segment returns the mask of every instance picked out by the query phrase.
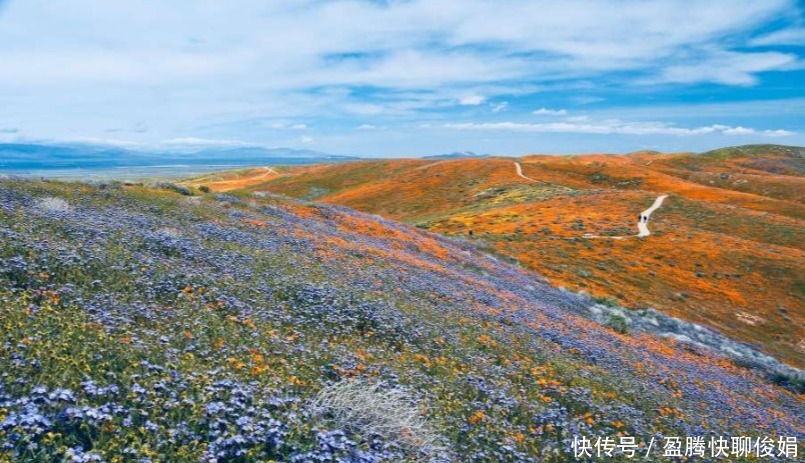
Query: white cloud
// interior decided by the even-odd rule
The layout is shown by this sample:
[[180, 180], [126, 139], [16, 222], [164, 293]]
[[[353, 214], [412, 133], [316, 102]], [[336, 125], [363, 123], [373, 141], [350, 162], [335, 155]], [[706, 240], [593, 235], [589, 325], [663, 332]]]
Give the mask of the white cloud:
[[224, 147], [231, 146], [229, 147], [242, 146], [254, 146], [254, 144], [249, 143], [237, 140], [229, 140], [209, 139], [193, 137], [181, 137], [161, 141], [160, 145], [173, 146], [204, 147]]
[[458, 101], [462, 105], [473, 105], [473, 106], [482, 104], [486, 101], [486, 97], [478, 95], [471, 95], [462, 98]]
[[503, 111], [508, 106], [508, 102], [502, 102], [500, 103], [491, 105], [491, 109], [493, 113], [497, 113]]
[[[740, 33], [791, 9], [794, 0], [713, 0], [693, 6], [681, 1], [649, 0], [637, 7], [623, 8], [618, 0], [573, 0], [566, 2], [519, 0], [494, 4], [480, 0], [443, 0], [437, 4], [423, 0], [378, 3], [343, 0], [308, 2], [244, 0], [236, 5], [199, 4], [188, 10], [180, 0], [123, 6], [113, 1], [101, 6], [94, 0], [72, 0], [70, 10], [43, 0], [10, 3], [0, 20], [0, 78], [2, 82], [46, 85], [91, 82], [145, 86], [194, 83], [203, 95], [226, 78], [228, 85], [273, 89], [295, 89], [326, 85], [370, 85], [395, 88], [433, 88], [438, 86], [491, 84], [506, 79], [534, 80], [584, 76], [607, 70], [648, 69], [681, 55], [678, 51], [711, 45], [722, 38]], [[484, 47], [494, 43], [499, 53]], [[287, 47], [266, 46], [283, 42]]]
[[[728, 127], [721, 129], [723, 134], [730, 135], [759, 135], [771, 137], [781, 137], [794, 135], [794, 132], [780, 129], [776, 130], [767, 130], [759, 131], [755, 129], [739, 126], [734, 127]], [[724, 126], [717, 126], [720, 128]]]
[[377, 128], [375, 125], [367, 124], [363, 124], [356, 127], [356, 129], [361, 130], [373, 130]]
[[795, 55], [777, 52], [757, 53], [741, 53], [717, 51], [707, 55], [693, 64], [680, 64], [667, 67], [661, 74], [660, 81], [676, 83], [690, 83], [713, 82], [730, 85], [753, 85], [757, 83], [756, 73], [775, 70], [783, 70], [787, 67], [793, 65], [797, 59]]
[[676, 120], [690, 117], [703, 118], [711, 120], [724, 120], [738, 115], [748, 117], [752, 119], [767, 119], [774, 116], [779, 116], [792, 119], [805, 112], [805, 97], [761, 100], [708, 102], [695, 102], [645, 106], [631, 106], [625, 105], [595, 110], [595, 114], [600, 114], [599, 118], [605, 118], [630, 120], [649, 120], [660, 114], [666, 119]]
[[[512, 0], [498, 3], [485, 0], [330, 1], [290, 0], [223, 2], [197, 2], [189, 9], [185, 0], [150, 2], [99, 2], [95, 0], [70, 0], [69, 7], [47, 0], [5, 2], [0, 25], [0, 123], [51, 138], [102, 134], [106, 127], [130, 128], [133, 121], [148, 120], [148, 132], [130, 134], [135, 140], [155, 142], [191, 133], [212, 138], [268, 137], [266, 127], [286, 131], [300, 120], [319, 128], [317, 117], [344, 117], [351, 128], [368, 119], [387, 129], [387, 119], [402, 120], [409, 128], [427, 110], [431, 120], [445, 120], [458, 103], [475, 106], [506, 99], [512, 104], [507, 113], [524, 106], [513, 99], [556, 88], [578, 88], [578, 97], [569, 97], [567, 104], [600, 102], [618, 87], [630, 86], [639, 75], [643, 84], [712, 82], [729, 85], [753, 85], [762, 72], [790, 70], [800, 65], [793, 53], [746, 51], [746, 46], [801, 43], [802, 28], [787, 25], [799, 10], [797, 0], [712, 0], [705, 2], [650, 0], [625, 4], [620, 0]], [[772, 23], [780, 30], [759, 36], [758, 32]], [[499, 113], [507, 106], [483, 106]]]
[[268, 127], [275, 130], [307, 130], [309, 127], [305, 124], [302, 123], [290, 124], [276, 122], [268, 124]]
[[560, 116], [567, 115], [568, 111], [564, 109], [559, 109], [557, 110], [553, 109], [549, 109], [544, 107], [539, 109], [532, 112], [532, 114], [537, 115]]
[[108, 146], [120, 148], [139, 148], [143, 146], [142, 144], [127, 140], [93, 137], [73, 137], [57, 140], [26, 140], [35, 143], [42, 143], [46, 144], [51, 143], [65, 143], [70, 144], [74, 143], [94, 145]]
[[757, 133], [755, 129], [747, 128], [740, 126], [735, 127], [731, 127], [723, 129], [723, 133], [729, 135], [749, 135]]
[[779, 129], [777, 130], [765, 130], [763, 131], [763, 135], [773, 137], [777, 137], [790, 136], [795, 135], [795, 132], [790, 131], [786, 130]]
[[304, 144], [311, 144], [315, 143], [315, 139], [313, 137], [309, 136], [301, 136], [299, 139], [300, 142]]
[[754, 38], [748, 43], [753, 46], [795, 45], [805, 45], [805, 28], [801, 27], [793, 27], [791, 28], [783, 29], [764, 35]]
[[386, 108], [380, 104], [370, 103], [358, 103], [346, 102], [341, 106], [344, 111], [350, 114], [365, 116], [375, 116], [380, 115], [386, 112]]
[[578, 104], [584, 105], [602, 102], [607, 100], [603, 97], [589, 96], [574, 96], [570, 100]]
[[698, 135], [720, 133], [731, 135], [761, 134], [769, 136], [785, 136], [793, 133], [782, 130], [758, 132], [754, 129], [737, 126], [733, 127], [719, 124], [687, 128], [663, 122], [627, 122], [616, 120], [603, 121], [584, 123], [573, 122], [533, 123], [505, 122], [487, 123], [449, 123], [442, 125], [446, 128], [467, 131], [490, 131], [537, 133], [574, 133], [597, 134], [644, 135]]

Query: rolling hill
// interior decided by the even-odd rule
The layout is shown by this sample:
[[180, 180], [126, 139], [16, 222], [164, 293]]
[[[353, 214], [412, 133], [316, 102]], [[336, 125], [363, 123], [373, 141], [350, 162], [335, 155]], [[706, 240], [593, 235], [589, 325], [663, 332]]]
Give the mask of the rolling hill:
[[423, 159], [452, 159], [475, 158], [485, 158], [491, 156], [487, 154], [477, 154], [471, 151], [460, 151], [451, 153], [436, 155], [424, 156]]
[[[573, 444], [579, 437], [635, 436], [639, 451], [659, 460], [661, 436], [770, 436], [771, 442], [805, 433], [801, 418], [805, 412], [796, 372], [744, 349], [742, 356], [766, 364], [735, 363], [716, 350], [673, 340], [685, 332], [712, 346], [731, 346], [724, 336], [651, 311], [626, 313], [606, 303], [548, 285], [538, 274], [487, 255], [479, 246], [493, 244], [452, 239], [339, 206], [309, 203], [260, 192], [196, 195], [138, 185], [0, 180], [0, 461], [340, 462], [574, 462]], [[521, 195], [548, 202], [568, 193], [545, 191], [505, 175], [512, 160], [471, 161], [487, 178], [467, 173], [439, 176], [460, 168], [423, 161], [380, 163], [401, 184], [425, 174], [447, 193], [477, 181], [467, 192], [499, 187], [502, 207], [511, 207]], [[584, 191], [572, 200], [602, 196], [632, 207], [650, 195], [639, 191], [622, 200], [612, 192]], [[382, 178], [341, 190], [386, 191]], [[345, 166], [304, 168], [297, 174], [304, 180]], [[665, 218], [655, 226], [659, 239], [674, 235]], [[450, 221], [473, 210], [471, 205], [443, 216]], [[378, 166], [361, 162], [352, 166], [368, 175]], [[442, 201], [420, 213], [445, 213]], [[290, 176], [275, 185], [297, 186]], [[630, 461], [622, 454], [611, 461]]]
[[[442, 234], [464, 237], [547, 277], [554, 284], [585, 292], [632, 309], [650, 308], [716, 329], [800, 368], [805, 366], [805, 298], [803, 282], [805, 255], [803, 231], [805, 186], [803, 175], [803, 148], [772, 145], [754, 145], [721, 149], [703, 154], [640, 152], [627, 155], [529, 156], [514, 158], [364, 161], [340, 165], [288, 168], [268, 180], [242, 171], [235, 187], [248, 191], [265, 191], [324, 203], [341, 205], [411, 224]], [[652, 219], [652, 236], [647, 239], [612, 239], [591, 237], [636, 235], [636, 216], [660, 194], [671, 195]], [[517, 175], [515, 161], [521, 165], [524, 176]]]

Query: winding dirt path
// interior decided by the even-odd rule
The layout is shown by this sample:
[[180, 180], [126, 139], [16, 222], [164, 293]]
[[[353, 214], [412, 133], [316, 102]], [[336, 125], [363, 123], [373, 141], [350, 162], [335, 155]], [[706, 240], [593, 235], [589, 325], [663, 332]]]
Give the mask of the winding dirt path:
[[665, 199], [669, 195], [662, 195], [657, 197], [652, 206], [640, 213], [638, 224], [638, 228], [639, 232], [638, 237], [645, 237], [651, 235], [647, 225], [651, 215], [654, 211], [660, 207]]
[[534, 179], [523, 174], [522, 167], [520, 163], [515, 161], [514, 163], [516, 168], [516, 172], [518, 176], [527, 180], [538, 182], [538, 180]]
[[638, 235], [616, 236], [607, 236], [586, 234], [582, 237], [589, 239], [609, 239], [620, 240], [634, 237], [643, 238], [651, 235], [650, 231], [648, 227], [648, 222], [652, 214], [661, 206], [668, 195], [660, 195], [649, 208], [640, 213], [638, 219]]
[[527, 180], [534, 182], [542, 183], [548, 185], [561, 188], [568, 190], [573, 191], [573, 189], [562, 185], [557, 185], [549, 182], [536, 179], [526, 176], [523, 172], [521, 164], [517, 161], [513, 161], [515, 165], [516, 170], [516, 174], [520, 177]]

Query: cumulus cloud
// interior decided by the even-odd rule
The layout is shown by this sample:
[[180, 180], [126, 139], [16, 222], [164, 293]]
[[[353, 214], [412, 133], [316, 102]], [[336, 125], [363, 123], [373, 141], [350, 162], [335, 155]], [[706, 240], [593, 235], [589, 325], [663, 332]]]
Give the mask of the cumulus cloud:
[[749, 135], [754, 134], [757, 132], [753, 129], [740, 126], [735, 127], [730, 127], [722, 130], [723, 133], [729, 135]]
[[795, 132], [781, 129], [776, 129], [778, 130], [764, 130], [762, 133], [763, 135], [771, 137], [780, 137], [791, 136], [795, 134]]
[[476, 106], [482, 104], [486, 101], [486, 97], [478, 95], [471, 95], [461, 98], [458, 102], [462, 105], [469, 105]]
[[737, 126], [736, 127], [718, 124], [688, 128], [662, 122], [627, 122], [615, 120], [585, 123], [567, 121], [563, 122], [541, 123], [501, 122], [473, 123], [447, 123], [442, 126], [451, 129], [469, 131], [490, 131], [540, 133], [573, 133], [596, 134], [643, 135], [700, 135], [718, 133], [729, 135], [750, 135], [783, 136], [794, 134], [784, 130], [774, 130], [758, 131], [754, 129]]
[[543, 107], [539, 109], [532, 112], [532, 114], [536, 115], [559, 116], [567, 115], [568, 111], [564, 109], [550, 109]]

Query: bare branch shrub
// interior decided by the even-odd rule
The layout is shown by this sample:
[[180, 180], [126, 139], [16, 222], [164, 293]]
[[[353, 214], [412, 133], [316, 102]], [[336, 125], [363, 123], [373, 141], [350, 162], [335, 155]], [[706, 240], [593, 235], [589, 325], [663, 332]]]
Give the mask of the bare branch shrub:
[[70, 204], [66, 201], [60, 198], [52, 197], [46, 197], [41, 199], [37, 203], [37, 207], [41, 210], [49, 212], [53, 212], [64, 213], [70, 212], [71, 208]]
[[405, 392], [399, 389], [385, 389], [377, 384], [372, 384], [364, 380], [357, 379], [342, 381], [324, 388], [315, 398], [311, 409], [314, 415], [327, 420], [344, 430], [359, 435], [366, 440], [376, 435], [398, 444], [412, 452], [431, 457], [446, 457], [447, 451], [443, 437], [431, 427], [424, 417], [416, 402]]

